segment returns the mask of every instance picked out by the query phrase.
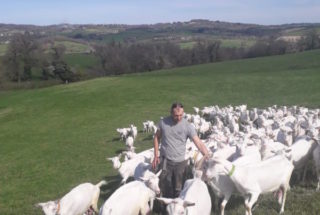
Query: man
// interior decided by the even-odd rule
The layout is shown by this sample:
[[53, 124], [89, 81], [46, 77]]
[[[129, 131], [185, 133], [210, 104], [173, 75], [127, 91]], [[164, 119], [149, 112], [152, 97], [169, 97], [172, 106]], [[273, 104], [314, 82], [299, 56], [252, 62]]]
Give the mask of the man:
[[[178, 197], [182, 189], [184, 180], [184, 173], [187, 166], [187, 161], [185, 160], [186, 144], [187, 138], [192, 139], [194, 143], [204, 156], [208, 156], [209, 154], [208, 150], [197, 135], [194, 127], [183, 117], [184, 113], [183, 105], [180, 103], [174, 103], [171, 107], [171, 115], [163, 119], [159, 122], [157, 131], [154, 137], [154, 159], [152, 163], [153, 170], [154, 168], [155, 170], [159, 163], [162, 170], [160, 177], [160, 188], [164, 197], [173, 198]], [[160, 158], [159, 157], [159, 142], [161, 139]], [[161, 163], [159, 162], [161, 157]]]

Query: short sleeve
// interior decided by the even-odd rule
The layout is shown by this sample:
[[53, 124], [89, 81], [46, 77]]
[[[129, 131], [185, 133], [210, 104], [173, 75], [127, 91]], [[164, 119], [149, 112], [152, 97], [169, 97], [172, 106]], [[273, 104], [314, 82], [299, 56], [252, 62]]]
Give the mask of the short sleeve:
[[197, 133], [194, 127], [195, 126], [192, 126], [189, 122], [187, 126], [188, 126], [188, 136], [191, 140], [195, 135], [196, 137]]
[[157, 129], [157, 130], [161, 131], [162, 129], [161, 130], [162, 126], [163, 120], [160, 120], [158, 124], [156, 125]]

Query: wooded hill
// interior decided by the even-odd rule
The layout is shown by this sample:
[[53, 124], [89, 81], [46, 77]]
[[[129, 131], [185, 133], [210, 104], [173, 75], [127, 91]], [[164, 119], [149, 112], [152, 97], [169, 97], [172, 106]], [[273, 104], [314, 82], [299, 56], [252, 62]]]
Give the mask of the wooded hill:
[[320, 33], [320, 23], [304, 23], [277, 25], [262, 25], [252, 24], [234, 23], [219, 21], [214, 21], [199, 19], [198, 19], [185, 22], [162, 23], [149, 25], [119, 25], [121, 24], [91, 25], [84, 24], [82, 25], [64, 24], [44, 26], [26, 25], [0, 24], [0, 42], [8, 41], [14, 33], [21, 33], [28, 31], [40, 37], [53, 36], [61, 35], [69, 38], [86, 40], [87, 41], [109, 41], [114, 40], [119, 41], [162, 40], [166, 40], [170, 41], [174, 40], [187, 41], [191, 41], [199, 37], [212, 37], [216, 38], [231, 37], [255, 37], [274, 36], [278, 37], [283, 36], [300, 36], [311, 29], [315, 29]]
[[55, 81], [59, 80], [65, 83], [97, 77], [129, 73], [146, 72], [156, 70], [238, 59], [287, 54], [320, 48], [320, 23], [308, 23], [264, 26], [264, 25], [233, 23], [197, 19], [186, 22], [162, 23], [150, 25], [79, 25], [65, 24], [45, 26], [23, 25], [0, 24], [0, 88], [5, 89], [11, 88], [8, 84], [18, 83], [18, 87], [21, 88], [21, 83], [32, 82], [39, 80], [47, 86], [47, 81]]

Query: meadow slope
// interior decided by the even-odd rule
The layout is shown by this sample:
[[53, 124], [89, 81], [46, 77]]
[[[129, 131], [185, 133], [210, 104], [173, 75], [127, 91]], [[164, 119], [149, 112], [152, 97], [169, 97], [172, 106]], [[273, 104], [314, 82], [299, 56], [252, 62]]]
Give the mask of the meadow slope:
[[[320, 107], [320, 50], [303, 53], [209, 64], [137, 74], [114, 77], [109, 77], [40, 89], [20, 91], [4, 91], [0, 93], [0, 214], [41, 214], [41, 210], [34, 207], [37, 202], [57, 199], [69, 191], [72, 187], [87, 181], [95, 183], [104, 178], [110, 182], [103, 190], [99, 204], [103, 202], [119, 184], [117, 175], [105, 158], [112, 156], [124, 148], [124, 144], [120, 142], [115, 129], [119, 127], [125, 127], [133, 123], [142, 131], [142, 122], [146, 120], [158, 121], [160, 116], [168, 115], [170, 104], [174, 101], [181, 101], [186, 107], [186, 112], [191, 112], [193, 106], [217, 105], [221, 106], [230, 105], [247, 104], [251, 107], [264, 107], [275, 104], [280, 105], [301, 105], [309, 107]], [[286, 214], [320, 214], [320, 193], [315, 193], [314, 181], [307, 186], [294, 186], [288, 196]], [[275, 200], [267, 196], [259, 199], [259, 204], [254, 214], [277, 214], [278, 207]], [[152, 146], [151, 135], [139, 133], [136, 144], [138, 152]], [[235, 197], [227, 207], [226, 214], [245, 213], [240, 198]]]

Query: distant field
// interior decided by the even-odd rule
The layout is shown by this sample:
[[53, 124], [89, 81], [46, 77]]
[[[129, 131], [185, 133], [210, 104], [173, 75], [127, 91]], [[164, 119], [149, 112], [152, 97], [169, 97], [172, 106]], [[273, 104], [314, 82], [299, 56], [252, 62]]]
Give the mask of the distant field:
[[[293, 29], [287, 30], [285, 31], [285, 35], [290, 36], [303, 36], [307, 34], [310, 29], [309, 29], [295, 28], [297, 29]], [[320, 34], [320, 28], [318, 27], [319, 28], [314, 28], [315, 31], [319, 34]]]
[[[145, 73], [103, 78], [40, 89], [20, 91], [0, 91], [0, 214], [42, 214], [40, 210], [32, 206], [38, 202], [58, 199], [75, 186], [86, 181], [96, 183], [102, 179], [109, 181], [109, 185], [103, 187], [99, 203], [99, 207], [118, 186], [120, 182], [116, 172], [105, 158], [113, 156], [126, 147], [120, 142], [115, 129], [128, 126], [133, 123], [142, 131], [142, 121], [149, 120], [158, 121], [160, 117], [169, 114], [170, 104], [174, 101], [184, 102], [186, 112], [192, 112], [192, 106], [201, 107], [211, 105], [220, 106], [246, 104], [250, 107], [266, 107], [274, 104], [281, 105], [300, 105], [320, 108], [320, 50], [303, 53], [209, 64]], [[307, 186], [294, 185], [288, 195], [285, 211], [286, 215], [309, 214], [320, 214], [320, 193], [315, 192], [315, 180], [311, 180]], [[271, 194], [259, 199], [254, 214], [277, 214], [278, 206]], [[241, 197], [233, 197], [226, 207], [226, 214], [245, 214]], [[137, 151], [152, 147], [152, 136], [140, 132], [136, 143]], [[82, 59], [68, 59], [78, 65]]]
[[222, 42], [221, 46], [223, 47], [227, 47], [232, 48], [232, 47], [237, 48], [244, 47], [242, 48], [247, 48], [253, 46], [255, 44], [256, 40], [250, 39], [221, 39], [220, 41]]
[[[220, 41], [221, 41], [221, 47], [238, 48], [242, 47], [244, 48], [248, 48], [255, 44], [256, 40], [252, 39], [241, 39], [243, 38], [235, 39], [222, 39], [218, 38], [215, 40]], [[192, 47], [198, 43], [196, 41], [192, 41], [190, 42], [183, 42], [179, 43], [180, 48], [185, 49], [189, 49], [194, 48]]]
[[[55, 44], [61, 44], [65, 46], [66, 48], [66, 54], [81, 53], [88, 53], [90, 51], [90, 47], [89, 46], [82, 43], [75, 42], [71, 41], [55, 41]], [[5, 53], [7, 49], [8, 44], [0, 44], [0, 56], [3, 56]]]
[[196, 43], [197, 42], [181, 42], [183, 43], [179, 43], [180, 48], [185, 49], [192, 49], [193, 47]]
[[74, 54], [68, 54], [64, 56], [65, 61], [66, 59], [67, 64], [80, 70], [84, 70], [90, 68], [92, 68], [100, 63], [96, 57], [94, 55], [90, 54], [72, 53]]
[[59, 45], [58, 44], [63, 45], [66, 47], [66, 51], [67, 55], [69, 53], [85, 53], [89, 52], [90, 49], [89, 46], [82, 43], [79, 43], [71, 41], [55, 41], [55, 45]]

